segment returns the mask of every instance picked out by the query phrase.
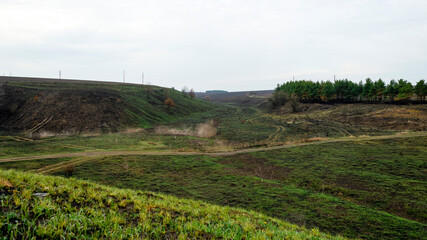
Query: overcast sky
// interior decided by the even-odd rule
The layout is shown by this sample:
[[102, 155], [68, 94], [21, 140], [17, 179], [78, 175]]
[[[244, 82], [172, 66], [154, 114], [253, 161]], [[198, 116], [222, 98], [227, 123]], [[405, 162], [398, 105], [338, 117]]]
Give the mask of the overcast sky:
[[122, 81], [122, 74], [125, 69], [127, 82], [141, 82], [141, 73], [145, 72], [145, 82], [180, 89], [184, 86], [200, 91], [212, 89], [239, 90], [272, 89], [279, 83], [294, 79], [328, 80], [334, 77], [350, 79], [357, 82], [368, 77], [386, 80], [403, 78], [413, 82], [427, 78], [427, 0], [232, 0], [131, 0], [0, 0], [0, 74], [21, 76], [56, 77], [61, 69], [63, 78]]

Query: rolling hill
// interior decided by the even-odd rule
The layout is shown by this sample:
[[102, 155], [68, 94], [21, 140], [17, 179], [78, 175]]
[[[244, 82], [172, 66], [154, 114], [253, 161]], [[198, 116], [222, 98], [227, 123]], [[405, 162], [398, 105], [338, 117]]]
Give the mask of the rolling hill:
[[[76, 133], [96, 131], [109, 132], [129, 127], [136, 127], [147, 128], [157, 124], [163, 124], [172, 122], [180, 117], [187, 116], [195, 112], [201, 112], [212, 108], [212, 104], [171, 89], [148, 85], [126, 84], [107, 82], [71, 80], [32, 78], [0, 77], [0, 130], [7, 131], [25, 131], [30, 132], [47, 131], [65, 133]], [[164, 101], [169, 98], [173, 99], [174, 106], [168, 107]]]

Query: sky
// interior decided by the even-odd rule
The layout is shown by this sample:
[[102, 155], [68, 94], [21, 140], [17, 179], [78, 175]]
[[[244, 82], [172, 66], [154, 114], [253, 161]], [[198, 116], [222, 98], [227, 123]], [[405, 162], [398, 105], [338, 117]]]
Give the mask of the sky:
[[126, 82], [141, 83], [143, 72], [145, 83], [181, 89], [185, 86], [198, 91], [218, 89], [231, 91], [273, 89], [277, 84], [292, 80], [306, 79], [316, 81], [346, 78], [356, 82], [367, 78], [389, 80], [402, 78], [414, 83], [422, 79], [427, 79], [427, 0], [191, 0], [0, 0], [0, 75], [58, 78], [60, 70], [63, 78], [72, 79], [104, 80], [122, 82], [124, 70]]

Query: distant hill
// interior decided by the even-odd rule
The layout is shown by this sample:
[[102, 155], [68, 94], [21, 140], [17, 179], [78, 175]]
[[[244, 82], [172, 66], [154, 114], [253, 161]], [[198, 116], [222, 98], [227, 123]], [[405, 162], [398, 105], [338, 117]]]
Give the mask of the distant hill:
[[221, 90], [207, 90], [206, 93], [225, 93], [229, 91]]
[[[0, 130], [7, 131], [22, 131], [35, 132], [39, 131], [68, 132], [76, 133], [90, 131], [102, 131], [107, 132], [119, 130], [128, 127], [138, 127], [147, 128], [157, 124], [169, 123], [195, 112], [205, 111], [212, 108], [212, 104], [197, 98], [193, 99], [189, 96], [175, 90], [151, 85], [127, 84], [110, 82], [32, 78], [8, 77], [0, 77]], [[175, 106], [168, 107], [165, 103], [166, 98], [172, 98]]]
[[215, 91], [207, 91], [204, 93], [200, 92], [196, 93], [196, 97], [203, 99], [208, 100], [215, 103], [230, 104], [232, 105], [247, 106], [263, 107], [266, 103], [274, 91], [275, 90], [258, 90], [256, 91], [241, 91], [237, 92]]

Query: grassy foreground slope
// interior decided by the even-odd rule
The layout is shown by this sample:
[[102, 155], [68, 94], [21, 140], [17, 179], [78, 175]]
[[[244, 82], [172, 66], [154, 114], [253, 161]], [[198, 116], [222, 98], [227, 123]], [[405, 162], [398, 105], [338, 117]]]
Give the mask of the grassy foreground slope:
[[[146, 192], [118, 189], [78, 180], [32, 174], [9, 170], [0, 170], [0, 201], [1, 205], [0, 224], [0, 232], [3, 239], [39, 238], [55, 238], [74, 239], [97, 238], [119, 239], [124, 238], [186, 239], [190, 238], [205, 239], [220, 238], [235, 239], [343, 239], [320, 233], [317, 229], [307, 230], [277, 219], [271, 218], [255, 212], [233, 208], [216, 206], [193, 200], [184, 200], [165, 195]], [[48, 195], [40, 197], [40, 192]]]
[[[427, 228], [427, 202], [425, 196], [427, 185], [425, 170], [427, 165], [426, 150], [427, 137], [409, 137], [369, 141], [338, 142], [222, 157], [196, 156], [118, 156], [102, 157], [83, 162], [74, 166], [73, 177], [122, 188], [129, 188], [146, 191], [152, 191], [175, 195], [179, 197], [197, 199], [215, 204], [231, 206], [253, 210], [300, 225], [318, 228], [322, 231], [354, 238], [375, 239], [423, 239]], [[1, 163], [1, 168], [13, 168], [22, 169], [38, 161]], [[61, 169], [50, 174], [63, 175], [67, 172]]]

